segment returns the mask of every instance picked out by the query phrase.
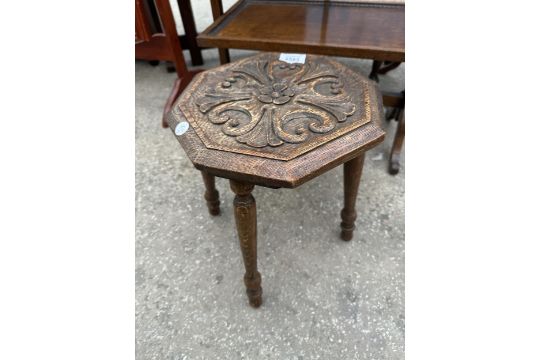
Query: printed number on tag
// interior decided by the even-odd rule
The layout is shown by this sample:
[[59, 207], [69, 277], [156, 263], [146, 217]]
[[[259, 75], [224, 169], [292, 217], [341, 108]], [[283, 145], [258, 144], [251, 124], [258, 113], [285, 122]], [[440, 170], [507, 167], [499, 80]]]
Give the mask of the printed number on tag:
[[286, 63], [293, 64], [298, 63], [303, 64], [305, 63], [306, 55], [307, 54], [297, 54], [285, 53], [281, 53], [279, 59], [281, 61], [288, 62]]

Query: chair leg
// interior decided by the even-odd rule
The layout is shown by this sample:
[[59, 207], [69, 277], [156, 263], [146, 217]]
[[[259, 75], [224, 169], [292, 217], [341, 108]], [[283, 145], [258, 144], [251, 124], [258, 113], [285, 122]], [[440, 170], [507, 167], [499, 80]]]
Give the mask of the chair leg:
[[215, 187], [215, 176], [211, 175], [204, 171], [201, 171], [206, 190], [204, 195], [210, 215], [215, 216], [220, 214], [220, 207], [219, 193]]
[[357, 215], [355, 208], [359, 184], [362, 172], [365, 155], [363, 152], [361, 155], [345, 163], [344, 164], [344, 207], [341, 213], [342, 222], [341, 223], [341, 240], [348, 241], [352, 239], [354, 228], [355, 230], [355, 222]]
[[176, 100], [180, 94], [183, 88], [182, 85], [183, 79], [185, 82], [185, 79], [179, 78], [177, 78], [174, 83], [173, 88], [166, 102], [162, 116], [162, 127], [167, 129], [168, 125], [166, 118], [167, 113], [171, 110], [173, 104]]
[[177, 2], [185, 32], [185, 37], [187, 41], [190, 54], [191, 58], [191, 62], [193, 66], [203, 65], [203, 61], [201, 49], [197, 44], [196, 40], [197, 32], [196, 28], [191, 4], [190, 0], [185, 1], [181, 0], [177, 0]]
[[165, 105], [162, 117], [162, 127], [167, 129], [168, 125], [166, 115], [171, 110], [174, 103], [180, 95], [190, 82], [195, 74], [204, 71], [200, 69], [187, 72], [183, 78], [177, 78]]
[[236, 194], [234, 201], [234, 211], [238, 236], [243, 257], [245, 269], [244, 281], [250, 305], [256, 308], [262, 304], [261, 276], [257, 269], [257, 231], [256, 208], [255, 200], [251, 194], [254, 185], [233, 180], [229, 180], [232, 191]]
[[400, 164], [400, 156], [403, 143], [405, 135], [405, 111], [403, 108], [399, 114], [398, 124], [392, 147], [390, 155], [389, 169], [389, 173], [393, 175], [397, 174], [399, 172]]

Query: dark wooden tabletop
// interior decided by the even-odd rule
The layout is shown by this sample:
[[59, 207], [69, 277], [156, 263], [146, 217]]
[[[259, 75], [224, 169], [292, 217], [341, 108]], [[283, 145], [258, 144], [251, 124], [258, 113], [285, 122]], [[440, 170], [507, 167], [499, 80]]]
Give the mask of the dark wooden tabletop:
[[178, 99], [168, 117], [168, 123], [196, 167], [213, 175], [270, 187], [295, 187], [325, 171], [353, 158], [383, 140], [384, 132], [381, 128], [382, 99], [375, 83], [338, 62], [325, 57], [308, 55], [304, 64], [289, 64], [279, 60], [280, 53], [263, 53], [198, 74]]
[[405, 61], [405, 4], [371, 3], [337, 1], [297, 0], [293, 1], [281, 0], [268, 1], [256, 0], [243, 0], [236, 4], [197, 38], [199, 45], [209, 47], [249, 49], [266, 51], [301, 52], [337, 56], [353, 57], [400, 62]]

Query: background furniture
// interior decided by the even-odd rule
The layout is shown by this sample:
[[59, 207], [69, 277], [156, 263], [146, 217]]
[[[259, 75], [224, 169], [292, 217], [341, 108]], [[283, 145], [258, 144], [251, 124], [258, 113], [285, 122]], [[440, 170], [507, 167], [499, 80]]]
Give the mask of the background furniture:
[[[200, 46], [220, 48], [220, 59], [222, 64], [230, 60], [225, 49], [229, 48], [248, 49], [266, 51], [295, 52], [362, 58], [375, 60], [371, 74], [372, 78], [376, 79], [378, 74], [390, 70], [398, 64], [405, 61], [405, 38], [404, 34], [405, 8], [404, 3], [306, 0], [241, 0], [236, 3], [223, 15], [222, 0], [211, 0], [215, 22], [198, 36], [197, 40]], [[397, 173], [399, 166], [399, 157], [402, 141], [394, 141], [395, 145], [390, 156], [389, 168], [392, 174]], [[385, 107], [404, 103], [400, 94], [385, 93]]]
[[[221, 17], [197, 37], [198, 43], [202, 46], [225, 48], [251, 49], [265, 51], [300, 52], [339, 56], [355, 57], [385, 61], [404, 61], [404, 4], [383, 4], [356, 2], [301, 0], [288, 1], [284, 0], [267, 1], [261, 0], [240, 0]], [[218, 1], [214, 0], [211, 5], [215, 5]]]
[[398, 124], [391, 149], [388, 170], [390, 174], [394, 175], [399, 172], [400, 164], [400, 156], [405, 134], [405, 90], [400, 93], [387, 93], [383, 94], [383, 104], [392, 109], [387, 113], [386, 120], [396, 120]]
[[228, 178], [234, 194], [234, 214], [246, 272], [244, 278], [250, 305], [257, 308], [262, 302], [261, 276], [257, 268], [257, 227], [255, 201], [251, 194], [255, 185], [276, 188], [294, 188], [339, 165], [344, 164], [344, 207], [341, 213], [341, 239], [351, 240], [355, 227], [356, 213], [355, 207], [365, 151], [383, 141], [384, 131], [380, 128], [382, 109], [379, 92], [373, 82], [341, 64], [326, 57], [308, 55], [305, 64], [291, 64], [278, 60], [279, 53], [262, 53], [203, 73], [188, 86], [175, 104], [167, 119], [178, 140], [197, 169], [201, 170], [206, 188], [205, 196], [210, 214], [219, 215], [219, 195], [215, 187], [215, 176]]
[[[177, 0], [177, 2], [185, 33], [184, 35], [178, 35], [181, 47], [190, 51], [191, 58], [191, 62], [193, 66], [203, 65], [203, 60], [201, 50], [196, 41], [197, 34], [191, 3], [189, 0]], [[150, 23], [154, 33], [163, 33], [163, 29], [161, 23], [156, 4], [153, 0], [140, 0], [141, 5], [143, 5], [147, 17], [151, 20]], [[173, 67], [172, 71], [175, 71]]]
[[182, 48], [189, 50], [191, 58], [191, 62], [193, 66], [202, 65], [203, 61], [201, 49], [198, 45], [196, 40], [197, 32], [190, 0], [176, 0], [179, 8], [185, 35], [179, 37]]
[[379, 79], [378, 75], [383, 75], [396, 68], [402, 63], [400, 62], [386, 61], [382, 61], [374, 60], [372, 65], [372, 69], [369, 78], [377, 82], [379, 81]]
[[200, 71], [188, 71], [182, 51], [170, 5], [167, 0], [135, 0], [135, 59], [171, 61], [174, 65], [178, 77], [174, 85], [170, 95], [165, 105], [162, 121], [162, 126], [167, 127], [165, 116], [178, 96], [192, 79], [193, 75]]

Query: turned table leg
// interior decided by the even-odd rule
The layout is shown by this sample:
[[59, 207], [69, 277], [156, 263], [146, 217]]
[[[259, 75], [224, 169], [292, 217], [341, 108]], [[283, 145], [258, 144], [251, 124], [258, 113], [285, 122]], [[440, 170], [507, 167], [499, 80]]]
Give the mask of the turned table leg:
[[243, 257], [245, 269], [244, 282], [251, 307], [259, 307], [262, 302], [261, 276], [257, 269], [257, 231], [256, 208], [255, 200], [251, 194], [254, 185], [233, 180], [229, 180], [232, 191], [236, 194], [234, 201], [234, 211], [238, 236]]
[[400, 164], [400, 156], [403, 143], [405, 135], [405, 111], [404, 109], [399, 113], [398, 124], [392, 147], [390, 155], [389, 169], [389, 173], [393, 175], [397, 174], [399, 172]]
[[365, 152], [344, 164], [344, 207], [341, 213], [342, 222], [341, 223], [341, 239], [347, 241], [351, 240], [352, 238], [355, 227], [355, 222], [357, 215], [355, 208], [356, 200], [365, 156]]
[[201, 171], [206, 190], [205, 189], [204, 197], [207, 203], [208, 210], [211, 215], [215, 216], [220, 214], [220, 206], [219, 193], [215, 187], [215, 176], [211, 175], [204, 171]]

